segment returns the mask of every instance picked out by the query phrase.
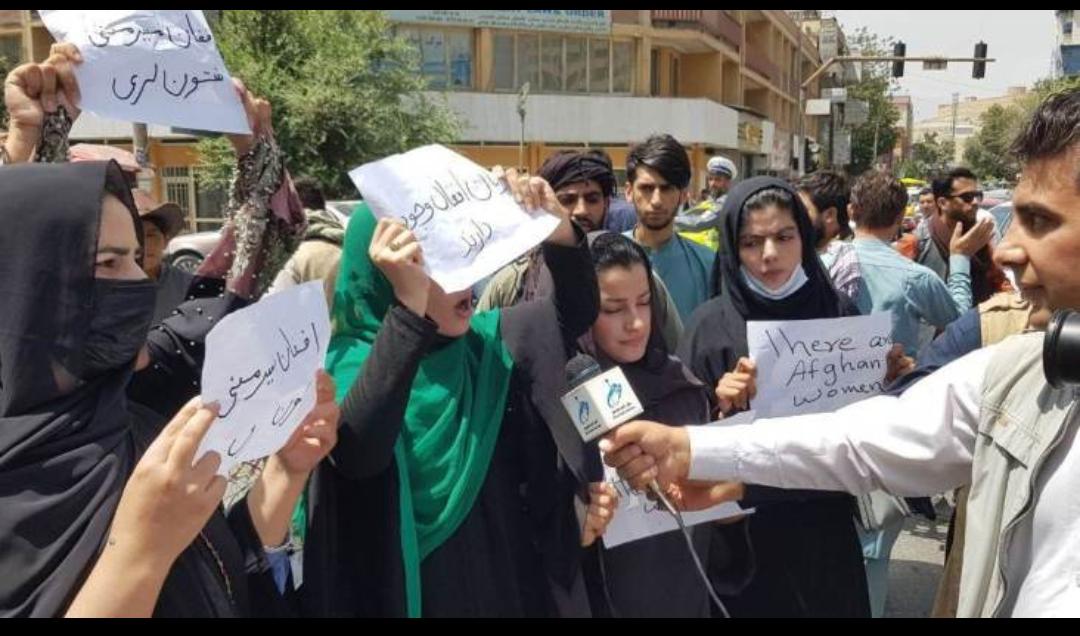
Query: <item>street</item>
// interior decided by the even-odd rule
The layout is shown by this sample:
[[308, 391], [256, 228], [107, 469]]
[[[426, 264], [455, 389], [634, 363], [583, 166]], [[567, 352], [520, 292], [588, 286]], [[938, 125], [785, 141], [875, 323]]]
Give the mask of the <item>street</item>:
[[951, 509], [943, 498], [937, 498], [938, 521], [932, 522], [920, 516], [909, 517], [901, 534], [893, 548], [890, 566], [889, 589], [884, 617], [929, 617], [943, 570], [945, 541]]

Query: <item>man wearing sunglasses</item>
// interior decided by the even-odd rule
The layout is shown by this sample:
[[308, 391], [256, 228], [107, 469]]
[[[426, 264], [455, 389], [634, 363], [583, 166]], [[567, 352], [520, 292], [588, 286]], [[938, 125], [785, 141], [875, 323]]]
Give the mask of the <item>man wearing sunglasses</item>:
[[[568, 150], [558, 152], [547, 159], [537, 174], [550, 183], [560, 204], [570, 211], [573, 220], [587, 232], [610, 229], [609, 219], [616, 182], [615, 176], [610, 159], [602, 152], [593, 150], [581, 152]], [[553, 286], [539, 249], [535, 249], [497, 272], [484, 290], [477, 303], [477, 311], [510, 306], [550, 292]], [[677, 346], [683, 327], [679, 314], [663, 281], [654, 273], [654, 285], [663, 310], [659, 316], [660, 328], [667, 343], [672, 350]]]
[[[982, 303], [995, 293], [1010, 289], [1004, 272], [993, 264], [990, 240], [994, 229], [992, 220], [978, 217], [978, 205], [983, 198], [975, 176], [968, 168], [958, 167], [932, 182], [932, 187], [937, 209], [916, 231], [917, 246], [915, 260], [934, 271], [942, 280], [948, 280], [950, 256], [962, 254], [970, 257], [973, 303]], [[961, 234], [957, 237], [957, 225]]]

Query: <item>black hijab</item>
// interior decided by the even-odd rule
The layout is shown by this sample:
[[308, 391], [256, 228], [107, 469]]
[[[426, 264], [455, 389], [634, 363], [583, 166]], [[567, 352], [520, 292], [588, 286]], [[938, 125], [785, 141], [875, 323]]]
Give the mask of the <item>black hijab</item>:
[[[644, 268], [651, 296], [651, 328], [645, 354], [639, 361], [625, 364], [616, 363], [597, 347], [590, 330], [578, 339], [578, 350], [594, 357], [605, 370], [614, 366], [620, 366], [645, 410], [643, 417], [651, 417], [672, 425], [704, 422], [687, 414], [671, 412], [680, 400], [671, 400], [674, 396], [684, 393], [695, 394], [704, 392], [705, 386], [694, 377], [681, 361], [670, 354], [660, 328], [661, 311], [650, 260], [642, 247], [632, 240], [623, 236], [607, 232], [595, 232], [589, 235], [590, 246], [595, 248], [597, 241], [608, 242], [612, 241], [625, 242], [627, 247], [635, 252]], [[679, 421], [667, 421], [673, 417]], [[597, 255], [594, 250], [594, 264]]]
[[78, 380], [89, 363], [84, 355], [97, 302], [94, 268], [103, 197], [106, 192], [118, 197], [130, 211], [136, 230], [139, 226], [135, 206], [119, 166], [115, 163], [34, 164], [0, 167], [0, 217], [5, 231], [0, 232], [0, 502], [0, 616], [56, 616], [68, 606], [99, 550], [135, 456], [129, 432], [124, 390], [131, 373], [130, 368], [99, 374], [88, 381]]
[[[754, 177], [741, 182], [728, 193], [722, 213], [724, 220], [723, 244], [715, 262], [714, 278], [716, 282], [715, 297], [698, 308], [692, 315], [679, 347], [679, 357], [687, 362], [697, 376], [712, 387], [728, 371], [732, 369], [739, 357], [748, 355], [746, 336], [746, 322], [752, 320], [794, 320], [838, 317], [845, 314], [846, 303], [835, 289], [828, 274], [815, 251], [813, 227], [806, 209], [796, 190], [784, 181], [771, 177]], [[802, 244], [802, 265], [808, 281], [798, 290], [786, 298], [776, 300], [763, 297], [751, 290], [740, 273], [739, 238], [747, 211], [746, 202], [761, 191], [774, 188], [786, 192], [792, 200], [792, 211]]]
[[[595, 573], [591, 579], [601, 581], [606, 591], [592, 587], [594, 611], [601, 616], [638, 617], [708, 617], [708, 597], [698, 578], [681, 533], [670, 532], [627, 544], [590, 551], [585, 568]], [[603, 369], [619, 365], [645, 410], [640, 417], [674, 426], [699, 425], [709, 420], [709, 401], [707, 389], [680, 360], [670, 355], [659, 327], [660, 308], [650, 261], [642, 247], [629, 238], [614, 233], [593, 233], [590, 239], [595, 264], [600, 267], [602, 250], [614, 243], [623, 243], [612, 247], [632, 250], [644, 267], [651, 294], [651, 328], [645, 353], [639, 361], [617, 364], [597, 346], [590, 331], [577, 340], [578, 349], [594, 357]], [[704, 558], [709, 554], [710, 533], [696, 531], [692, 534], [696, 551]], [[662, 586], [649, 585], [654, 580], [664, 581]], [[594, 447], [590, 456], [600, 462]]]

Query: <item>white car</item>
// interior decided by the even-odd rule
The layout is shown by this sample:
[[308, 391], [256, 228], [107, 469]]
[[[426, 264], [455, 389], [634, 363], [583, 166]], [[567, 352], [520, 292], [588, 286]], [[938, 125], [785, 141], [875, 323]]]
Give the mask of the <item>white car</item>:
[[[219, 230], [184, 234], [173, 238], [166, 247], [164, 260], [172, 266], [183, 271], [194, 273], [205, 259], [216, 247], [221, 238]], [[347, 226], [349, 218], [361, 200], [327, 201], [327, 210], [334, 214], [343, 224]]]

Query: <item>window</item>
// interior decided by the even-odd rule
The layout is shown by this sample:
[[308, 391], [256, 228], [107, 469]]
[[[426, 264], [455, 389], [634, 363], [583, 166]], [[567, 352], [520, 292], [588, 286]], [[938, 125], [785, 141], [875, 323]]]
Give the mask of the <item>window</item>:
[[521, 87], [528, 81], [533, 90], [537, 90], [539, 86], [539, 36], [518, 35], [516, 87]]
[[589, 81], [589, 92], [601, 93], [610, 91], [610, 44], [608, 40], [595, 40], [590, 40]]
[[612, 93], [631, 93], [633, 84], [633, 43], [626, 41], [614, 41], [612, 48]]
[[11, 36], [0, 36], [0, 56], [7, 64], [12, 69], [21, 62], [22, 56], [21, 38], [17, 35]]
[[[573, 36], [506, 32], [494, 34], [493, 82], [496, 91], [516, 91], [527, 81], [535, 92], [591, 92], [596, 93], [631, 92], [633, 69], [633, 43]], [[613, 66], [613, 54], [622, 56]], [[612, 69], [616, 69], [621, 73], [613, 78]]]
[[192, 220], [198, 221], [195, 205], [195, 187], [190, 168], [186, 166], [165, 166], [161, 170], [163, 190], [166, 201], [174, 203], [180, 207], [188, 221], [188, 227], [193, 225]]
[[[568, 38], [564, 38], [565, 46], [566, 82], [564, 90], [571, 92], [584, 92], [588, 90], [587, 78], [588, 64], [588, 55], [587, 40], [583, 38]], [[605, 79], [607, 74], [605, 71]]]
[[655, 49], [650, 52], [650, 75], [651, 79], [650, 94], [653, 96], [659, 96], [661, 93], [660, 78], [660, 51]]
[[677, 97], [679, 95], [680, 85], [680, 59], [677, 57], [673, 57], [671, 61], [671, 68], [670, 75], [671, 89], [670, 94]]
[[496, 90], [512, 90], [516, 88], [514, 80], [515, 71], [514, 66], [515, 57], [514, 53], [515, 39], [512, 34], [497, 34], [494, 39], [494, 86]]
[[1067, 35], [1072, 34], [1073, 30], [1073, 20], [1068, 20], [1063, 23], [1063, 33]]
[[412, 27], [398, 27], [397, 34], [407, 40], [420, 53], [421, 71], [427, 80], [430, 88], [438, 90], [450, 88], [465, 89], [472, 87], [473, 47], [471, 31], [445, 29]]
[[541, 80], [541, 91], [563, 91], [563, 38], [546, 36], [541, 38], [543, 54]]

